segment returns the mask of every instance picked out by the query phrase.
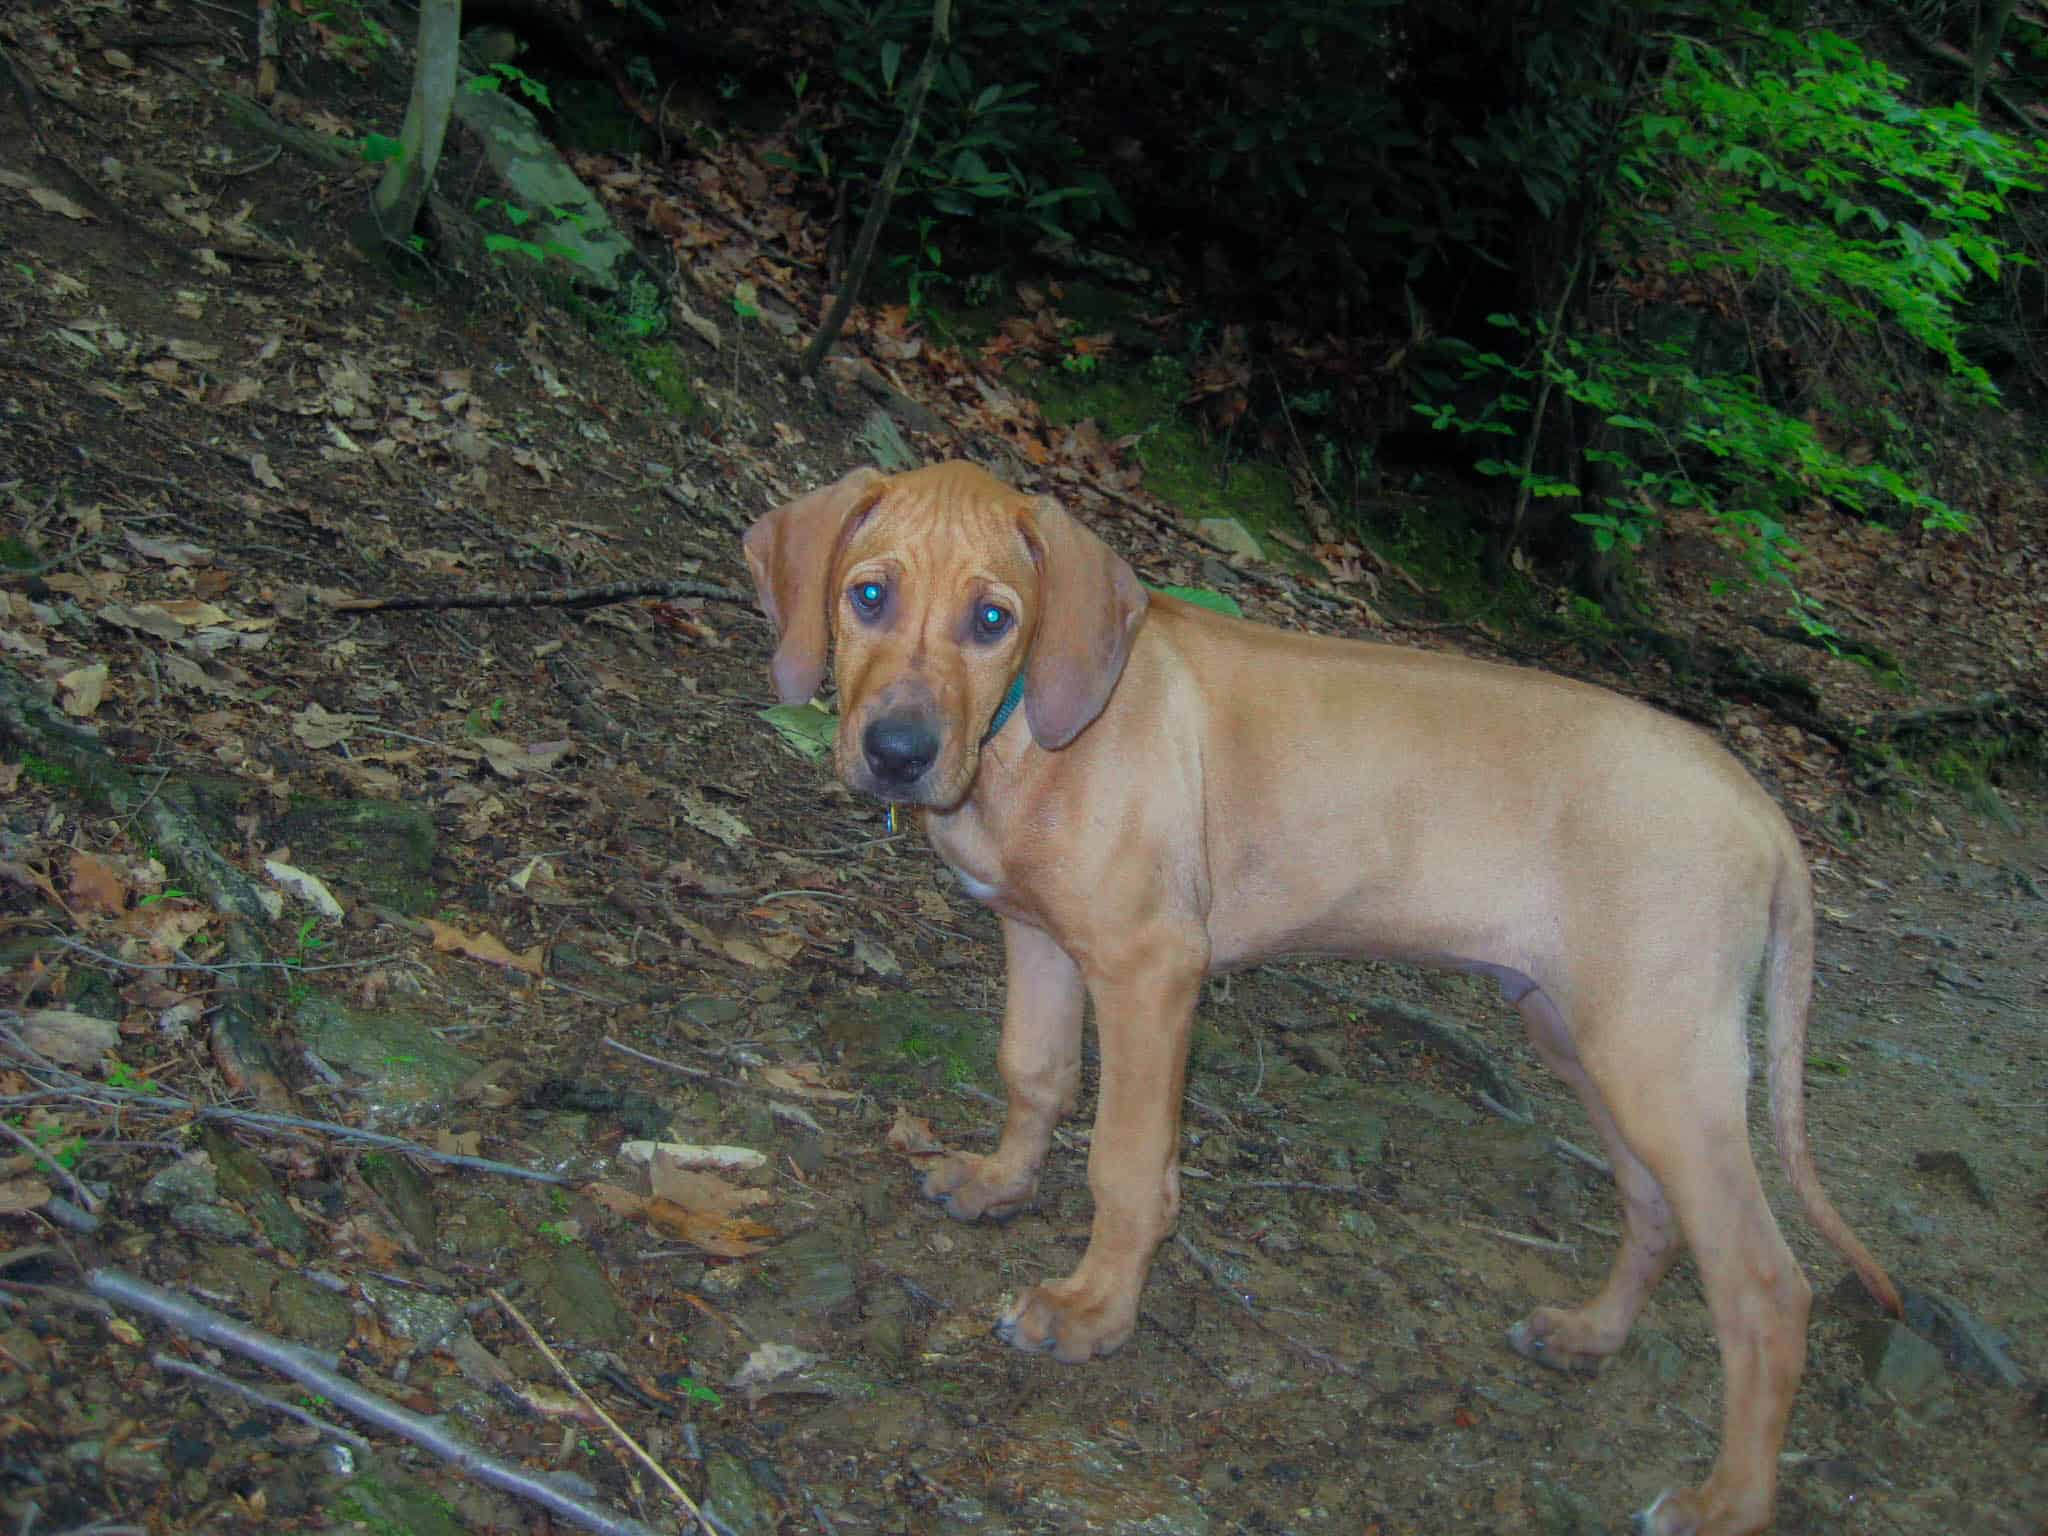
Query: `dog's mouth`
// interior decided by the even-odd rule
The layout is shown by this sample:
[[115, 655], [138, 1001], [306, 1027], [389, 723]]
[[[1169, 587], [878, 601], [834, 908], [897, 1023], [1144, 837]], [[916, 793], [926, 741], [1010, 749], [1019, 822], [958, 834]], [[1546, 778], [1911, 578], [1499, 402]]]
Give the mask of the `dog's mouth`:
[[960, 802], [972, 777], [972, 755], [950, 750], [945, 730], [932, 713], [921, 709], [872, 714], [851, 738], [840, 741], [838, 756], [840, 777], [853, 791], [883, 802], [944, 810]]

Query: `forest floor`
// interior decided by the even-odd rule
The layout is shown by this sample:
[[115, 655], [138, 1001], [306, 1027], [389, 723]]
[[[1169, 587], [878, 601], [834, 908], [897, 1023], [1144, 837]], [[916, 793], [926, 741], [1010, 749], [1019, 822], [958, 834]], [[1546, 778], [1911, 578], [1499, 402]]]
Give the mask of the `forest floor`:
[[[544, 1530], [550, 1517], [380, 1430], [357, 1446], [175, 1370], [198, 1365], [362, 1430], [329, 1396], [82, 1292], [88, 1273], [126, 1272], [338, 1361], [352, 1381], [659, 1530], [686, 1529], [677, 1507], [511, 1319], [516, 1304], [621, 1429], [734, 1532], [1604, 1532], [1714, 1454], [1721, 1372], [1691, 1264], [1664, 1282], [1627, 1350], [1594, 1380], [1549, 1375], [1504, 1347], [1514, 1319], [1597, 1287], [1617, 1232], [1610, 1184], [1555, 1145], [1595, 1140], [1490, 986], [1382, 965], [1273, 964], [1212, 986], [1201, 1010], [1182, 1149], [1188, 1197], [1124, 1351], [1084, 1368], [1011, 1353], [988, 1330], [1003, 1293], [1070, 1268], [1088, 1233], [1086, 1112], [1060, 1135], [1035, 1209], [1000, 1227], [957, 1226], [917, 1196], [916, 1126], [949, 1147], [993, 1144], [1001, 944], [932, 855], [765, 722], [769, 630], [752, 607], [736, 536], [760, 512], [872, 457], [882, 411], [929, 457], [976, 456], [1070, 501], [1155, 584], [1224, 586], [1253, 618], [1549, 665], [1708, 719], [1785, 803], [1812, 857], [1823, 925], [1806, 1086], [1813, 1139], [1832, 1196], [1902, 1284], [1985, 1332], [1919, 1376], [1872, 1361], [1873, 1313], [1784, 1190], [1757, 1095], [1756, 1157], [1817, 1293], [1807, 1372], [1786, 1439], [1777, 1530], [1885, 1536], [2039, 1536], [2048, 1529], [2048, 807], [2038, 770], [1971, 749], [1859, 790], [1836, 739], [1594, 634], [1538, 640], [1443, 616], [1394, 575], [1284, 573], [1191, 543], [1099, 432], [1046, 428], [1008, 370], [922, 341], [899, 313], [864, 317], [822, 385], [791, 381], [792, 338], [765, 299], [678, 335], [680, 391], [650, 388], [645, 361], [508, 280], [399, 282], [341, 235], [366, 188], [229, 117], [218, 90], [239, 77], [205, 48], [91, 47], [47, 5], [0, 28], [25, 81], [1, 155], [0, 651], [144, 782], [184, 795], [224, 856], [261, 882], [265, 860], [318, 877], [346, 915], [291, 904], [271, 931], [275, 1048], [298, 1116], [414, 1140], [421, 1157], [221, 1112], [261, 1107], [216, 1027], [222, 930], [133, 815], [109, 815], [18, 739], [0, 755], [1, 1108], [70, 1171], [13, 1155], [0, 1171], [0, 1516], [8, 1530]], [[1990, 488], [1968, 535], [1895, 535], [1818, 508], [1801, 528], [1803, 585], [1898, 656], [1904, 681], [1767, 632], [1776, 600], [1718, 584], [1722, 557], [1705, 539], [1675, 539], [1646, 570], [1656, 624], [1810, 681], [1826, 720], [1877, 741], [1903, 713], [2039, 697], [2048, 559], [2041, 488]], [[741, 274], [814, 316], [817, 235], [758, 156], [731, 146], [671, 173], [662, 193], [704, 237], [687, 260], [700, 313]], [[703, 592], [585, 609], [362, 611], [350, 599], [696, 579]], [[747, 1148], [753, 1169], [655, 1179], [624, 1149], [639, 1140]], [[1486, 1112], [1460, 1031], [1528, 1098], [1526, 1124]], [[361, 136], [342, 78], [297, 120]], [[206, 9], [170, 5], [150, 25], [218, 26]], [[1020, 296], [1027, 331], [1057, 302]]]

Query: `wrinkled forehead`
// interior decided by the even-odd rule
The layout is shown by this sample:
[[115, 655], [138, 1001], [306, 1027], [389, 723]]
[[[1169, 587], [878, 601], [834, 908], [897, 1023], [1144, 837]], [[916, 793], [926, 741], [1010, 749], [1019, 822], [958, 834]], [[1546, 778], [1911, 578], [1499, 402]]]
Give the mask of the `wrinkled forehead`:
[[1030, 503], [999, 486], [1000, 494], [957, 494], [951, 485], [929, 486], [913, 475], [907, 484], [889, 487], [847, 540], [838, 567], [842, 579], [863, 563], [885, 562], [900, 579], [919, 582], [996, 580], [1024, 593], [1036, 590], [1037, 568], [1024, 529]]

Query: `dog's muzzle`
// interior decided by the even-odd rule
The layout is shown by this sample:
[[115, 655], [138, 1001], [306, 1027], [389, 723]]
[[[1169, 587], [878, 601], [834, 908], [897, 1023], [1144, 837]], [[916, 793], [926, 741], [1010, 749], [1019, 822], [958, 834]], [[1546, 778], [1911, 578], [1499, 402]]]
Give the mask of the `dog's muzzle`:
[[922, 714], [881, 715], [870, 722], [861, 735], [862, 757], [873, 782], [874, 791], [886, 798], [908, 798], [939, 756], [942, 736], [934, 723]]

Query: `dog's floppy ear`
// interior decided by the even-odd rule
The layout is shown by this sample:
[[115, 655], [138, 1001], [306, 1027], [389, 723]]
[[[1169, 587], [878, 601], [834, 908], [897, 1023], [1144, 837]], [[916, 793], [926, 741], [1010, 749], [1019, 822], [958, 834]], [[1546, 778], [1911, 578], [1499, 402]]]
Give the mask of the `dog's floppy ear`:
[[794, 705], [809, 701], [823, 680], [827, 665], [830, 601], [825, 589], [836, 554], [855, 514], [866, 511], [877, 498], [885, 477], [871, 468], [860, 468], [834, 483], [774, 509], [757, 520], [743, 536], [743, 547], [761, 607], [777, 631], [778, 641], [770, 672], [781, 702]]
[[1067, 745], [1099, 715], [1122, 672], [1148, 599], [1133, 569], [1104, 542], [1048, 498], [1035, 499], [1024, 530], [1040, 568], [1040, 616], [1027, 665], [1024, 705], [1033, 737], [1040, 746], [1053, 751]]

